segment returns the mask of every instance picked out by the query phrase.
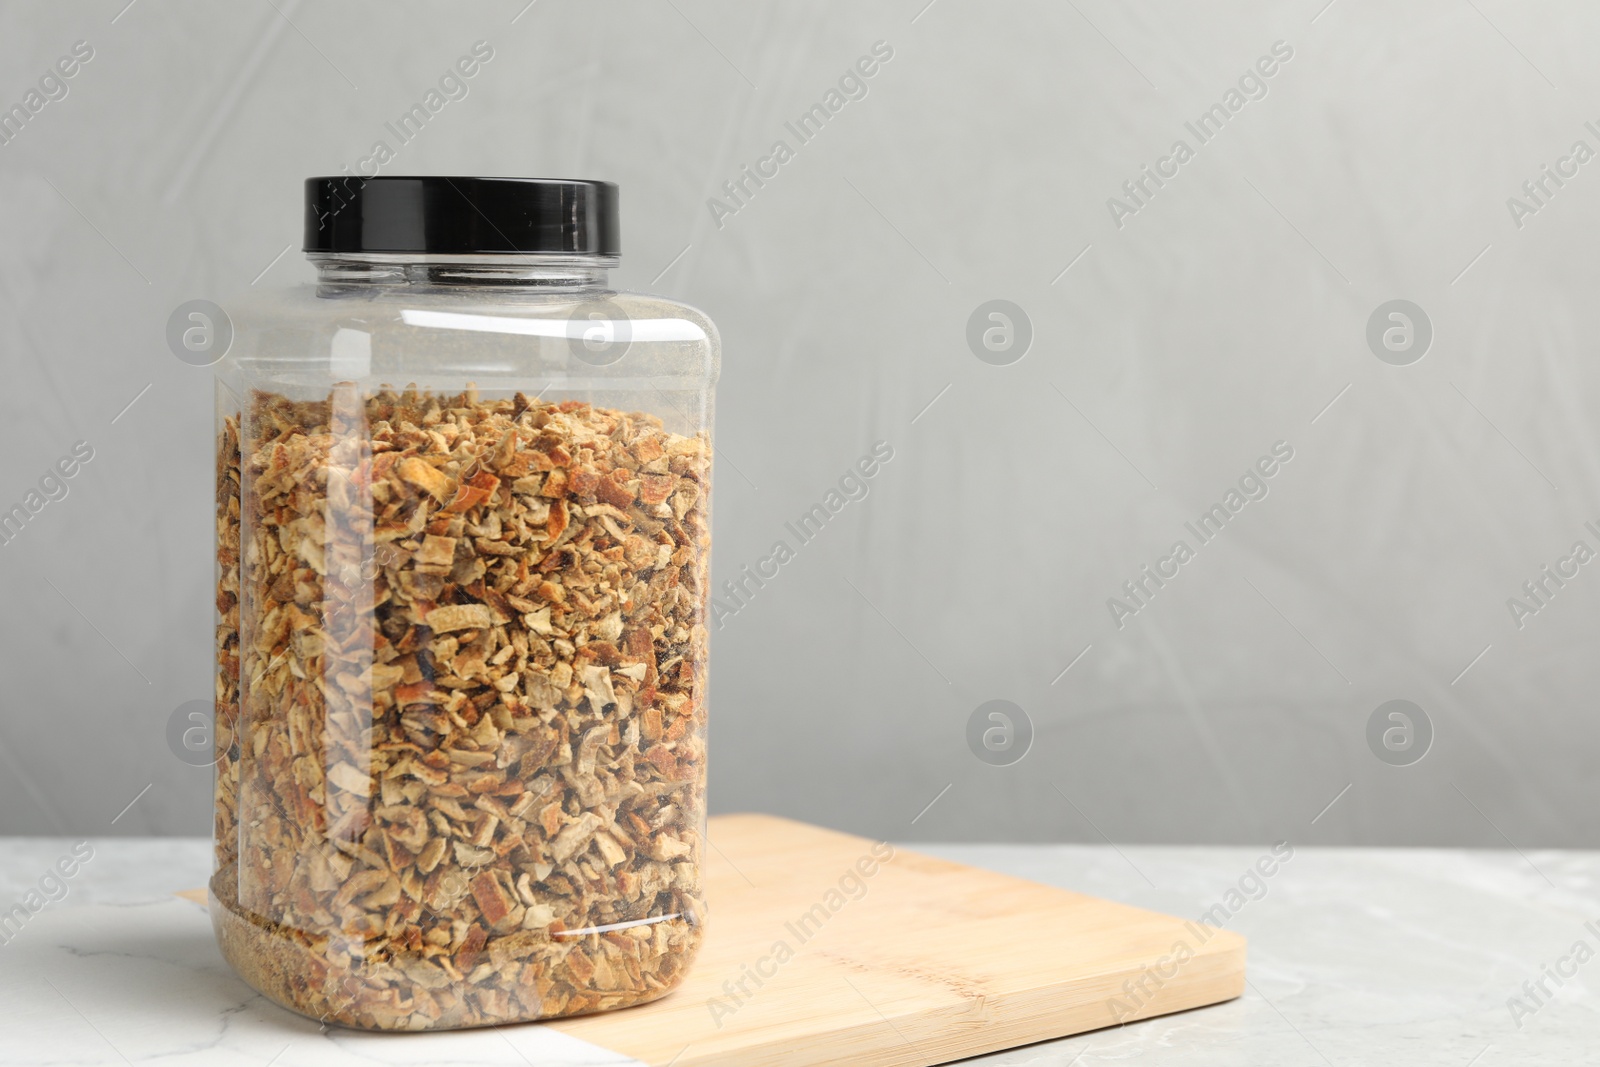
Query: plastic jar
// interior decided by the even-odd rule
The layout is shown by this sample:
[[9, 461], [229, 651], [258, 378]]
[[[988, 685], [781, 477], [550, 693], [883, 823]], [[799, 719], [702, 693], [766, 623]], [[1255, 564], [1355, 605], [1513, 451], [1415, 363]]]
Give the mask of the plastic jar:
[[617, 190], [611, 183], [520, 178], [313, 178], [306, 183], [305, 249], [320, 273], [318, 285], [266, 299], [236, 315], [233, 348], [218, 366], [218, 665], [213, 922], [225, 958], [253, 986], [288, 1009], [364, 1030], [425, 1030], [488, 1025], [625, 1007], [660, 997], [681, 981], [702, 940], [711, 409], [720, 356], [716, 328], [700, 311], [669, 300], [607, 289], [607, 271], [618, 259]]

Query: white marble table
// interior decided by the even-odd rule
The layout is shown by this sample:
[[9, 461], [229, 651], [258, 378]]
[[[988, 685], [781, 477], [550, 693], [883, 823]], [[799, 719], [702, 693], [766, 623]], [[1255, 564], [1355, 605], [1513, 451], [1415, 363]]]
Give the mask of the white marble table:
[[[1236, 848], [945, 845], [918, 850], [1191, 918], [1221, 904], [1231, 912], [1225, 925], [1250, 937], [1250, 988], [1242, 999], [1223, 1005], [967, 1061], [987, 1065], [1255, 1065], [1323, 1067], [1387, 1064], [1469, 1067], [1600, 1062], [1600, 853], [1301, 848], [1269, 878], [1254, 882], [1248, 872], [1265, 850]], [[437, 1035], [367, 1035], [320, 1029], [253, 994], [221, 961], [202, 910], [170, 894], [205, 882], [209, 845], [198, 840], [120, 840], [93, 841], [94, 855], [66, 884], [66, 893], [13, 932], [0, 929], [0, 1066], [115, 1064], [210, 1067], [531, 1064], [543, 1067], [633, 1063], [537, 1026]], [[24, 897], [74, 844], [63, 838], [0, 840], [0, 914]], [[1542, 980], [1551, 994], [1534, 1000], [1522, 985]], [[1511, 997], [1520, 997], [1528, 1010], [1513, 1017]], [[1572, 952], [1581, 939], [1595, 956]]]

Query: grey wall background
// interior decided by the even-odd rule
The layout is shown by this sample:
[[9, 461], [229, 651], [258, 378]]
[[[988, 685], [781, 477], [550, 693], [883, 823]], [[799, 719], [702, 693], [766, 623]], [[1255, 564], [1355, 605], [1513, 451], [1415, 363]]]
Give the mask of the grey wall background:
[[[1600, 630], [1600, 562], [1587, 565], [1519, 629], [1506, 602], [1600, 521], [1595, 300], [1600, 161], [1587, 163], [1518, 227], [1506, 201], [1581, 140], [1600, 151], [1600, 11], [1579, 3], [1304, 1], [739, 4], [684, 0], [581, 4], [99, 2], [0, 6], [0, 106], [14, 104], [79, 39], [95, 56], [0, 152], [1, 507], [10, 507], [80, 438], [96, 457], [1, 551], [0, 833], [206, 833], [210, 774], [173, 758], [164, 731], [175, 706], [210, 694], [210, 378], [165, 349], [166, 316], [191, 297], [228, 302], [310, 278], [297, 244], [301, 178], [355, 166], [380, 138], [397, 150], [385, 172], [604, 176], [624, 188], [624, 288], [654, 288], [705, 307], [724, 331], [715, 559], [719, 582], [756, 560], [880, 438], [895, 449], [866, 500], [851, 504], [714, 637], [713, 808], [774, 811], [890, 838], [1599, 845], [1594, 649]], [[1121, 630], [1105, 602], [1173, 542], [1279, 440], [1295, 458]], [[894, 57], [743, 209], [717, 226], [705, 203], [882, 39]], [[1026, 358], [1005, 367], [980, 362], [964, 339], [973, 309], [998, 297], [1022, 306], [1035, 334]], [[1024, 708], [1035, 736], [1020, 763], [989, 767], [968, 751], [967, 719], [992, 698]], [[1424, 308], [1435, 337], [1421, 362], [1391, 367], [1368, 350], [1368, 316], [1399, 297]], [[1420, 705], [1435, 733], [1426, 759], [1396, 768], [1368, 748], [1367, 719], [1391, 698]], [[495, 58], [407, 145], [384, 130], [480, 39]], [[1279, 40], [1294, 54], [1207, 145], [1185, 130]], [[1182, 137], [1197, 154], [1119, 229], [1106, 202]]]

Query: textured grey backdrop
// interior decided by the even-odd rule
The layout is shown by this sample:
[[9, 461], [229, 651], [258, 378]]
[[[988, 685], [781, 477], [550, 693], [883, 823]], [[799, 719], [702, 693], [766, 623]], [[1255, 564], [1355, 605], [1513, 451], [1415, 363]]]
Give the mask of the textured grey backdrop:
[[[607, 177], [623, 187], [626, 288], [654, 288], [704, 307], [723, 328], [716, 565], [719, 583], [755, 561], [875, 443], [890, 442], [893, 461], [714, 636], [713, 808], [768, 810], [892, 838], [1600, 845], [1593, 651], [1600, 629], [1600, 567], [1571, 557], [1575, 541], [1600, 550], [1594, 295], [1600, 194], [1600, 13], [1592, 5], [1494, 0], [993, 3], [750, 4], [701, 0], [467, 4], [102, 1], [0, 6], [0, 107], [40, 105], [0, 149], [1, 510], [19, 502], [80, 439], [94, 457], [1, 551], [0, 833], [205, 833], [209, 775], [172, 757], [164, 733], [174, 707], [210, 693], [210, 373], [175, 360], [162, 337], [173, 307], [307, 280], [297, 242], [301, 178], [360, 166], [381, 140], [395, 153], [381, 171]], [[1032, 347], [1009, 366], [979, 360], [966, 340], [973, 310], [993, 298], [1014, 301], [1032, 322]], [[1368, 347], [1368, 318], [1395, 298], [1421, 306], [1434, 335], [1421, 361], [1393, 366]], [[1374, 709], [1399, 698], [1420, 707], [1434, 735], [1425, 759], [1408, 766], [1367, 739]], [[480, 40], [494, 58], [406, 144], [387, 129]], [[1031, 749], [978, 759], [967, 740], [975, 708], [1010, 700], [1032, 721]], [[802, 145], [787, 128], [879, 42], [893, 53], [814, 138]], [[1294, 453], [1207, 544], [1185, 529], [1280, 442]], [[733, 212], [707, 203], [782, 138], [793, 155]], [[1122, 592], [1146, 564], [1178, 571], [1140, 605]], [[1521, 591], [1548, 564], [1573, 574], [1536, 602]], [[70, 79], [41, 81], [80, 40], [94, 51]], [[1382, 722], [1411, 760], [1425, 723]], [[1194, 558], [1161, 564], [1181, 539]]]

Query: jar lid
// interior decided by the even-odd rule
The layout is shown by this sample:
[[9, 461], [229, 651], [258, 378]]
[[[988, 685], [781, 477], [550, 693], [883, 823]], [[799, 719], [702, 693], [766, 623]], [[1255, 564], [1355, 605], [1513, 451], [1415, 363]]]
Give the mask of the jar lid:
[[346, 175], [308, 178], [305, 183], [304, 251], [318, 253], [565, 254], [619, 256], [618, 187], [611, 182], [583, 180], [442, 176], [381, 176], [368, 178]]

